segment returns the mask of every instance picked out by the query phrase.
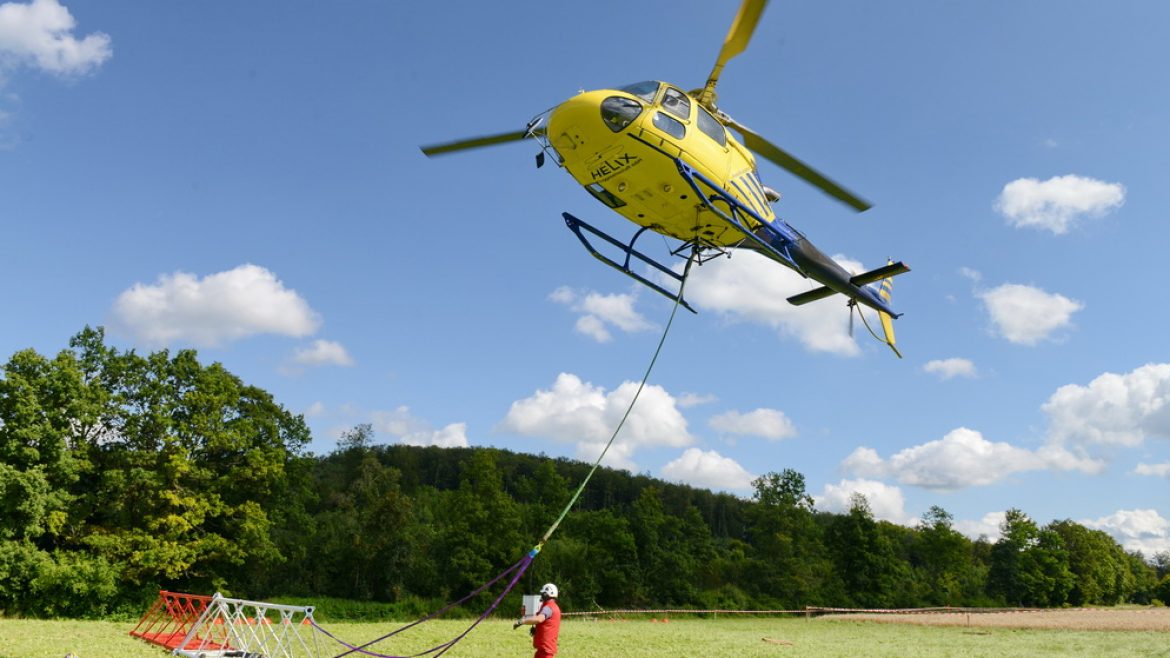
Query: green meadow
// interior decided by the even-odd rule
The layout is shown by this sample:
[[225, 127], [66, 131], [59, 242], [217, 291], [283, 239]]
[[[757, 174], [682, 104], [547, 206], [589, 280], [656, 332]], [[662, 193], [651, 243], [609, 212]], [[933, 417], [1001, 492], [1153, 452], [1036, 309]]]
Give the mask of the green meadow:
[[[615, 656], [732, 658], [792, 656], [811, 657], [896, 657], [901, 658], [950, 656], [1001, 658], [1016, 656], [1170, 656], [1170, 636], [1165, 632], [1057, 630], [1030, 630], [966, 627], [928, 627], [830, 619], [770, 618], [766, 619], [694, 619], [652, 622], [648, 620], [608, 621], [567, 621], [562, 625], [560, 658], [610, 658]], [[132, 623], [96, 621], [52, 621], [0, 619], [0, 658], [62, 658], [71, 652], [79, 658], [163, 658], [169, 653], [128, 636]], [[510, 622], [494, 620], [483, 623], [446, 655], [455, 658], [491, 658], [532, 655], [527, 632], [512, 630]], [[400, 641], [388, 641], [370, 648], [389, 654], [412, 654], [454, 637], [466, 627], [466, 621], [433, 621], [412, 630], [410, 636]], [[392, 624], [338, 623], [326, 626], [332, 632], [349, 641], [360, 642], [378, 637], [397, 627]], [[322, 637], [322, 657], [340, 654], [339, 646]]]

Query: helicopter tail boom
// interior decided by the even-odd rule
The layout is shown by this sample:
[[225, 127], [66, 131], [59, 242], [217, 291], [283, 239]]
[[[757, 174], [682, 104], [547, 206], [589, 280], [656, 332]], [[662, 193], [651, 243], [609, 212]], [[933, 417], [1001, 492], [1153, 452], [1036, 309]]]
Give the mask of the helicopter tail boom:
[[[903, 262], [891, 262], [886, 265], [849, 278], [849, 284], [859, 287], [882, 280], [887, 280], [891, 277], [911, 271]], [[838, 292], [827, 286], [822, 286], [790, 297], [786, 300], [791, 304], [799, 306], [829, 297]], [[888, 294], [882, 296], [887, 302], [889, 298]]]

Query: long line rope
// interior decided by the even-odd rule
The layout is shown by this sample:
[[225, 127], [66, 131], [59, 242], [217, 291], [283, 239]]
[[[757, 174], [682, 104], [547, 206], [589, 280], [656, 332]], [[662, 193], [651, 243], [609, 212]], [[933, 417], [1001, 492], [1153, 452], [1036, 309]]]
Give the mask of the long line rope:
[[538, 544], [538, 549], [546, 543], [575, 504], [611, 447], [631, 413], [649, 378], [659, 356], [683, 298], [684, 291], [690, 268], [695, 258], [693, 254], [686, 263], [678, 294], [670, 315], [652, 358], [633, 397], [607, 443], [590, 470], [558, 517], [547, 530]]
[[[664, 345], [682, 300], [690, 268], [698, 255], [693, 253], [687, 260], [674, 306], [652, 357], [634, 395], [606, 445], [577, 489], [557, 518], [546, 531], [538, 543], [518, 562], [467, 596], [435, 612], [379, 638], [357, 645], [348, 644], [312, 621], [315, 628], [347, 648], [337, 658], [357, 652], [375, 658], [414, 658], [434, 653], [436, 658], [451, 648], [496, 609], [505, 596], [515, 587], [521, 577], [576, 503], [630, 416], [638, 399], [645, 387]], [[513, 574], [511, 580], [489, 607], [470, 626], [454, 639], [410, 656], [393, 656], [369, 651], [369, 647], [412, 627], [434, 618], [478, 595], [509, 574]]]

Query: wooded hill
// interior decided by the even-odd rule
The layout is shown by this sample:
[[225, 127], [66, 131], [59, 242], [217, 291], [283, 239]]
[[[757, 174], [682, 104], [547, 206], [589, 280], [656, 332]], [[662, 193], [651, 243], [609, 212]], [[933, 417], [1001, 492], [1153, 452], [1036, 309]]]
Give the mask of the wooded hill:
[[[247, 385], [218, 364], [202, 365], [194, 351], [122, 352], [105, 345], [103, 330], [86, 328], [52, 359], [27, 349], [12, 356], [0, 371], [0, 611], [8, 615], [91, 616], [143, 610], [159, 589], [260, 598], [322, 596], [399, 603], [404, 613], [421, 612], [437, 600], [462, 597], [513, 563], [537, 542], [589, 470], [585, 463], [485, 448], [447, 449], [374, 444], [370, 426], [356, 426], [326, 456], [305, 453], [311, 435], [302, 418], [286, 410], [264, 390]], [[758, 478], [750, 500], [601, 468], [525, 578], [525, 592], [556, 581], [566, 609], [653, 607], [791, 609], [809, 605], [884, 607], [1011, 605], [1050, 606], [1170, 601], [1170, 555], [1127, 553], [1108, 535], [1067, 519], [1040, 526], [1019, 509], [1009, 510], [998, 541], [971, 540], [954, 530], [950, 513], [933, 506], [913, 528], [875, 520], [863, 496], [855, 497], [847, 514], [818, 512], [800, 473], [789, 469]]]

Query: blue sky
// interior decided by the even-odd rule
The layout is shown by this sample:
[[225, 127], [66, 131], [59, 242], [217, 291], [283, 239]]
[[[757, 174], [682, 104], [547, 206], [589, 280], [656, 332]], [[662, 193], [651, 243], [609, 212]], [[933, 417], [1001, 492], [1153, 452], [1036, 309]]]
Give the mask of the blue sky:
[[[30, 348], [54, 354], [84, 325], [105, 325], [113, 345], [144, 351], [193, 347], [308, 418], [318, 453], [332, 449], [341, 430], [369, 421], [380, 442], [484, 446], [592, 460], [621, 415], [670, 314], [670, 303], [593, 261], [562, 224], [564, 210], [622, 236], [634, 231], [554, 167], [534, 169], [535, 144], [520, 143], [428, 161], [418, 145], [513, 129], [577, 92], [657, 78], [690, 89], [703, 83], [739, 3], [684, 2], [498, 3], [158, 3], [39, 0], [0, 3], [0, 277], [4, 282], [0, 354]], [[939, 504], [971, 535], [994, 535], [1003, 511], [1016, 506], [1041, 523], [1068, 518], [1108, 531], [1129, 548], [1170, 551], [1170, 362], [1162, 287], [1170, 236], [1165, 209], [1170, 208], [1170, 43], [1164, 37], [1170, 6], [1154, 2], [776, 2], [768, 6], [748, 50], [725, 67], [719, 86], [720, 108], [876, 204], [859, 216], [765, 162], [760, 177], [784, 194], [776, 210], [827, 253], [860, 270], [901, 258], [914, 269], [894, 283], [902, 361], [863, 335], [848, 336], [846, 307], [836, 298], [795, 309], [783, 298], [811, 287], [796, 274], [745, 253], [703, 265], [687, 286], [699, 314], [678, 317], [647, 389], [609, 458], [610, 465], [748, 496], [752, 476], [791, 467], [803, 473], [820, 509], [843, 510], [852, 491], [864, 492], [878, 517], [908, 524]]]

